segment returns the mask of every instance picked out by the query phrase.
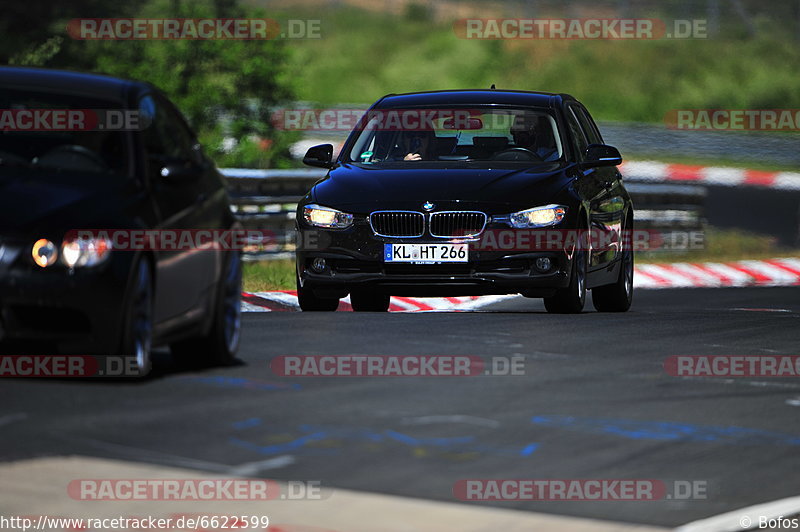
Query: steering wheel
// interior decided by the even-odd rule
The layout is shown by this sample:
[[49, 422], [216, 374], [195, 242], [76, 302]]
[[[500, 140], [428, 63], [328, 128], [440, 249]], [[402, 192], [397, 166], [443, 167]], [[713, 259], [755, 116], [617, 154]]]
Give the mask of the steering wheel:
[[49, 151], [45, 154], [37, 159], [36, 164], [44, 166], [71, 167], [81, 169], [89, 162], [93, 170], [108, 170], [110, 166], [96, 153], [83, 146], [74, 144], [66, 144], [57, 147]]
[[543, 160], [538, 154], [526, 148], [518, 147], [512, 147], [496, 153], [491, 157], [491, 160], [510, 161], [533, 161], [542, 162]]

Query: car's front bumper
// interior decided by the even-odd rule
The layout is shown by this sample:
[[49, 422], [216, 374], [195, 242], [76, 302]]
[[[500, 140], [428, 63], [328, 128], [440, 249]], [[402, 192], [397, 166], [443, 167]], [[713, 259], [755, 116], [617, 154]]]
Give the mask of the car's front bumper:
[[0, 348], [4, 354], [111, 354], [116, 352], [120, 344], [130, 257], [115, 261], [111, 261], [97, 268], [77, 269], [72, 272], [57, 266], [46, 269], [3, 265], [0, 277]]
[[[328, 231], [299, 227], [297, 259], [298, 276], [303, 287], [311, 289], [318, 297], [343, 297], [354, 290], [378, 291], [394, 295], [425, 296], [443, 296], [524, 293], [534, 296], [550, 296], [554, 290], [568, 285], [571, 268], [571, 251], [563, 249], [533, 250], [529, 249], [509, 250], [485, 249], [480, 238], [469, 240], [448, 240], [422, 237], [413, 239], [378, 237], [366, 226], [357, 225], [348, 230]], [[384, 262], [384, 247], [385, 243], [440, 244], [444, 242], [468, 242], [470, 246], [468, 262], [428, 264]], [[544, 271], [536, 266], [536, 258], [550, 258], [551, 267]], [[313, 268], [314, 259], [325, 258], [325, 268], [321, 271]]]

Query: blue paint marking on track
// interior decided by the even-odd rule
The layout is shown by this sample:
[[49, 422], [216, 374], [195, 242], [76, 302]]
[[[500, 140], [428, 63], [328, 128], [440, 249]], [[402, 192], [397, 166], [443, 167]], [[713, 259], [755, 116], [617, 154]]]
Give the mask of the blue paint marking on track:
[[800, 445], [800, 437], [785, 433], [734, 426], [722, 427], [658, 421], [642, 421], [638, 420], [560, 416], [533, 416], [530, 421], [536, 425], [597, 434], [612, 435], [631, 439], [685, 442], [707, 442], [740, 445]]
[[[344, 442], [351, 444], [355, 443], [374, 444], [397, 443], [414, 448], [433, 448], [443, 452], [464, 453], [477, 452], [497, 455], [529, 457], [538, 449], [538, 443], [529, 443], [521, 447], [501, 447], [477, 443], [476, 436], [440, 437], [418, 437], [391, 429], [374, 429], [359, 427], [344, 427], [321, 425], [301, 424], [290, 428], [273, 427], [265, 433], [259, 430], [258, 436], [249, 436], [261, 438], [269, 437], [270, 433], [288, 439], [279, 443], [260, 444], [248, 438], [237, 436], [229, 438], [230, 444], [266, 455], [301, 452], [306, 455], [329, 455], [342, 453], [345, 447]], [[233, 430], [240, 431], [262, 426], [262, 420], [258, 417], [232, 423]], [[324, 442], [341, 442], [338, 447], [326, 447]]]
[[177, 379], [185, 380], [222, 387], [234, 387], [253, 390], [272, 391], [299, 390], [303, 388], [298, 384], [278, 382], [262, 381], [240, 377], [212, 376], [182, 376]]

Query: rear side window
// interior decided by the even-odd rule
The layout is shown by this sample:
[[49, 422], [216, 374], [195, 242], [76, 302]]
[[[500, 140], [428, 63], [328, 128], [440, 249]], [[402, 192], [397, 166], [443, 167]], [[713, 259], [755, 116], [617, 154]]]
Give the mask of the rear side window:
[[174, 109], [161, 99], [146, 95], [140, 102], [139, 106], [140, 112], [151, 119], [150, 125], [143, 132], [143, 137], [148, 156], [153, 157], [173, 159], [184, 161], [195, 161], [197, 157], [197, 151], [193, 149], [195, 143], [194, 136]]
[[586, 109], [581, 106], [569, 106], [574, 111], [577, 118], [583, 129], [590, 144], [602, 144], [603, 142], [602, 138], [596, 125]]
[[588, 142], [585, 134], [575, 114], [572, 106], [567, 108], [566, 116], [572, 142], [572, 146], [575, 151], [575, 156], [576, 160], [580, 161], [584, 160]]

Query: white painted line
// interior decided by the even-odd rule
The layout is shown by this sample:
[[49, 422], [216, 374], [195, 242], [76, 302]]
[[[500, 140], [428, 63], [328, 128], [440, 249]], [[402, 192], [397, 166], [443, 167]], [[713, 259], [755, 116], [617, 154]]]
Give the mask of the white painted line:
[[741, 169], [733, 168], [707, 167], [701, 171], [704, 177], [704, 183], [710, 185], [736, 186], [742, 183], [746, 177], [746, 171]]
[[243, 312], [271, 312], [270, 308], [267, 308], [243, 301], [241, 303], [241, 308]]
[[282, 468], [294, 464], [297, 460], [291, 455], [282, 455], [260, 461], [248, 462], [229, 468], [228, 472], [233, 475], [242, 476], [255, 476], [264, 471]]
[[791, 516], [800, 512], [800, 495], [759, 505], [751, 506], [705, 519], [692, 522], [675, 529], [675, 532], [733, 532], [759, 528], [759, 518], [764, 517], [769, 519], [781, 516]]

